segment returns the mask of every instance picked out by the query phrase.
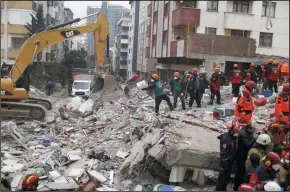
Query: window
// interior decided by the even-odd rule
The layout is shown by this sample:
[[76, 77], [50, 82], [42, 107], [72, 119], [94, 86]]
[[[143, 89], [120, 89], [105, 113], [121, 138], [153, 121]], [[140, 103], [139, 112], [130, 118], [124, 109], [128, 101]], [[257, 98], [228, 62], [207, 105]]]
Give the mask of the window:
[[274, 2], [272, 2], [272, 5], [270, 10], [269, 2], [264, 1], [262, 7], [262, 16], [269, 16], [269, 13], [271, 17], [275, 17], [275, 15], [276, 3]]
[[216, 30], [218, 29], [214, 28], [206, 27], [205, 30], [205, 34], [212, 35], [216, 35]]
[[158, 16], [157, 12], [154, 12], [153, 19], [153, 23], [157, 23]]
[[166, 44], [167, 38], [167, 31], [164, 31], [162, 37], [162, 43], [165, 44]]
[[218, 11], [218, 1], [207, 1], [207, 10], [210, 11]]
[[168, 16], [169, 4], [170, 3], [168, 3], [164, 5], [164, 16]]
[[246, 37], [248, 36], [248, 31], [238, 30], [231, 30], [231, 36]]
[[259, 44], [260, 47], [272, 47], [272, 45], [273, 33], [262, 33], [261, 31], [260, 35]]
[[152, 46], [155, 47], [156, 45], [156, 35], [153, 35], [152, 42]]
[[233, 12], [242, 13], [249, 13], [249, 1], [233, 1], [234, 5], [233, 3]]
[[20, 49], [26, 40], [24, 39], [26, 38], [20, 37], [11, 37], [11, 48], [14, 49]]

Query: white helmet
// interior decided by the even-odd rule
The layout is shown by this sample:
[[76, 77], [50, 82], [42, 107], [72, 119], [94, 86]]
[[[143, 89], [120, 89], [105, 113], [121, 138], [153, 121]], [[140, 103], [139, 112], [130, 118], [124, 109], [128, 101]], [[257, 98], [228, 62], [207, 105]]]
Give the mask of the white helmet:
[[265, 134], [261, 134], [257, 137], [256, 141], [257, 143], [265, 146], [269, 144], [271, 141], [270, 137], [268, 136], [270, 135]]
[[267, 191], [281, 191], [281, 188], [279, 184], [273, 181], [268, 181], [270, 182], [266, 183], [265, 187], [264, 185], [264, 190]]

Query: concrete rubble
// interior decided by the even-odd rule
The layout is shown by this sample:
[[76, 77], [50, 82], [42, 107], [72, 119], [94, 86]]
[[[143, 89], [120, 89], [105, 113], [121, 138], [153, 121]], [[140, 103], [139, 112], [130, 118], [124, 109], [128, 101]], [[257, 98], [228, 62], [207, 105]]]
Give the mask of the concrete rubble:
[[[160, 109], [160, 116], [156, 117], [153, 112], [155, 102], [153, 98], [137, 88], [130, 89], [130, 97], [120, 97], [113, 101], [101, 102], [97, 101], [98, 96], [83, 99], [79, 97], [70, 98], [58, 103], [59, 111], [55, 110], [51, 120], [44, 122], [33, 121], [27, 122], [10, 121], [2, 123], [1, 136], [1, 172], [10, 182], [13, 191], [21, 189], [21, 181], [26, 174], [36, 172], [41, 175], [41, 180], [37, 191], [64, 190], [77, 189], [81, 188], [86, 191], [93, 188], [98, 191], [117, 190], [133, 190], [137, 184], [145, 186], [161, 183], [182, 183], [186, 182], [195, 183], [195, 189], [204, 190], [210, 190], [209, 183], [217, 181], [219, 162], [219, 141], [216, 136], [227, 131], [226, 126], [227, 121], [231, 120], [233, 104], [231, 98], [230, 87], [224, 87], [221, 91], [224, 104], [213, 110], [213, 106], [208, 106], [209, 94], [208, 89], [204, 95], [201, 109], [194, 108], [190, 111], [185, 112], [180, 109], [181, 103], [178, 103], [178, 108], [170, 113], [166, 103], [162, 102]], [[255, 109], [254, 117], [257, 123], [257, 132], [266, 126], [270, 114], [273, 110], [273, 104], [268, 103], [264, 106]], [[218, 120], [212, 117], [214, 110], [221, 111], [221, 116]], [[32, 93], [36, 96], [42, 93], [34, 87]], [[194, 189], [191, 185], [188, 189]]]

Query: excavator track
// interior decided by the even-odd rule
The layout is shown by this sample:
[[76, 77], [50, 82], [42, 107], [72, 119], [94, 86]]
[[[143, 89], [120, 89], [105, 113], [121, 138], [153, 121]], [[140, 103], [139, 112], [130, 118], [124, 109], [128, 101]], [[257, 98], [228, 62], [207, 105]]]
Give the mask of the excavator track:
[[47, 112], [46, 108], [42, 105], [38, 104], [33, 104], [20, 102], [16, 102], [2, 101], [1, 104], [1, 117], [5, 118], [9, 118], [30, 119], [41, 121], [46, 117], [46, 112]]
[[26, 100], [24, 100], [20, 102], [34, 104], [39, 104], [43, 106], [48, 110], [51, 110], [52, 109], [52, 105], [50, 101], [44, 99], [34, 98], [29, 98]]

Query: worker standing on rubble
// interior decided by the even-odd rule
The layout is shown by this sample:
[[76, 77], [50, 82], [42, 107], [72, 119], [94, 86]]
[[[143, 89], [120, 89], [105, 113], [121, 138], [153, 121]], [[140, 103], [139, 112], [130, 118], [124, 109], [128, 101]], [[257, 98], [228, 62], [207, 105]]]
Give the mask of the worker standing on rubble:
[[238, 120], [240, 124], [248, 124], [251, 122], [252, 116], [254, 109], [253, 98], [253, 93], [255, 92], [256, 88], [256, 83], [252, 81], [248, 81], [245, 86], [244, 90], [240, 93], [236, 103], [235, 108], [234, 115], [236, 120]]
[[184, 86], [185, 91], [184, 89], [185, 98], [186, 100], [189, 93], [190, 95], [190, 86], [189, 88], [190, 76], [191, 76], [188, 71], [185, 71], [184, 75], [182, 79]]
[[184, 92], [184, 84], [180, 78], [180, 74], [179, 72], [175, 72], [174, 75], [174, 79], [171, 81], [170, 86], [171, 84], [171, 89], [173, 96], [174, 100], [174, 104], [173, 105], [175, 109], [177, 106], [177, 99], [179, 98], [181, 101], [182, 105], [182, 109], [185, 110], [186, 108], [185, 109]]
[[234, 97], [238, 97], [241, 84], [242, 84], [243, 76], [243, 75], [242, 71], [239, 70], [239, 66], [238, 64], [234, 64], [233, 69], [231, 73], [232, 83], [232, 95], [233, 93]]
[[248, 124], [245, 128], [240, 130], [239, 133], [238, 142], [237, 157], [236, 155], [237, 165], [237, 170], [235, 175], [234, 184], [234, 191], [237, 191], [238, 187], [244, 182], [244, 177], [246, 169], [245, 165], [247, 157], [247, 155], [249, 151], [255, 142], [256, 139], [255, 138], [253, 135], [253, 134], [255, 130], [255, 124], [251, 123], [253, 124]]
[[217, 99], [217, 103], [220, 104], [221, 104], [220, 88], [221, 78], [220, 71], [221, 73], [220, 68], [216, 67], [218, 68], [215, 68], [215, 72], [212, 75], [210, 79], [210, 88], [211, 94], [210, 103], [208, 104], [213, 105], [214, 98], [216, 95]]
[[201, 104], [200, 89], [200, 83], [198, 75], [198, 70], [197, 68], [193, 68], [192, 75], [190, 81], [190, 91], [191, 89], [190, 95], [189, 108], [191, 108], [194, 102], [195, 100], [197, 104], [197, 108], [201, 108]]
[[278, 90], [277, 83], [279, 79], [279, 68], [276, 61], [274, 61], [276, 60], [272, 61], [271, 66], [270, 64], [267, 68], [267, 77], [269, 88], [272, 92], [273, 90], [273, 86], [276, 94], [277, 92], [278, 94]]
[[275, 104], [275, 114], [274, 112], [275, 119], [277, 122], [281, 122], [282, 125], [283, 123], [285, 128], [289, 128], [289, 98], [290, 94], [289, 83], [287, 82], [288, 83], [284, 83], [283, 86], [282, 92], [276, 97]]
[[260, 164], [262, 164], [262, 160], [263, 158], [266, 154], [266, 150], [268, 145], [271, 141], [270, 137], [266, 134], [259, 134], [253, 146], [249, 151], [247, 155], [246, 166], [247, 171], [251, 166], [250, 158], [251, 154], [255, 153], [259, 155], [260, 157]]
[[227, 132], [217, 137], [220, 141], [220, 167], [218, 179], [215, 191], [227, 191], [227, 185], [228, 185], [231, 173], [234, 160], [236, 158], [237, 148], [237, 140], [239, 133], [238, 131], [240, 127], [239, 123], [237, 121], [233, 120], [226, 127], [230, 130]]
[[285, 61], [280, 63], [279, 71], [279, 75], [280, 83], [278, 84], [282, 85], [284, 82], [288, 82], [289, 78], [289, 60]]
[[258, 81], [258, 76], [256, 72], [255, 71], [255, 67], [254, 63], [251, 63], [250, 65], [250, 69], [247, 70], [246, 75], [246, 82], [250, 81], [254, 81], [256, 84]]
[[22, 191], [37, 191], [38, 184], [39, 180], [39, 176], [35, 173], [27, 175], [26, 175], [22, 182]]
[[153, 74], [151, 77], [151, 81], [150, 85], [146, 88], [141, 89], [144, 90], [154, 90], [155, 96], [155, 111], [156, 115], [159, 115], [159, 107], [163, 99], [164, 100], [167, 102], [167, 103], [171, 111], [173, 110], [173, 107], [169, 97], [166, 95], [160, 81], [159, 80], [159, 76], [157, 74]]
[[205, 89], [208, 88], [209, 84], [209, 81], [207, 80], [206, 73], [205, 71], [199, 73], [200, 90], [200, 96], [202, 101], [203, 95], [205, 93]]
[[269, 181], [273, 181], [277, 182], [278, 181], [278, 177], [280, 166], [280, 158], [277, 154], [273, 152], [269, 152], [266, 156], [263, 161], [263, 165], [261, 165], [258, 167], [256, 169], [252, 174], [250, 178], [249, 184], [253, 186], [256, 190], [257, 191], [262, 191], [264, 188], [265, 183]]

